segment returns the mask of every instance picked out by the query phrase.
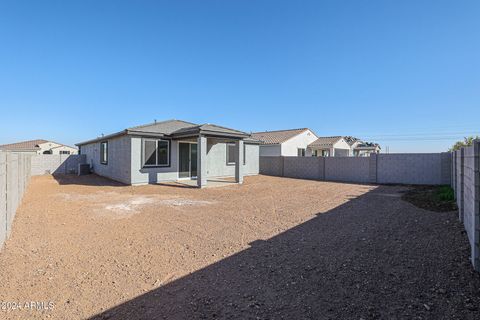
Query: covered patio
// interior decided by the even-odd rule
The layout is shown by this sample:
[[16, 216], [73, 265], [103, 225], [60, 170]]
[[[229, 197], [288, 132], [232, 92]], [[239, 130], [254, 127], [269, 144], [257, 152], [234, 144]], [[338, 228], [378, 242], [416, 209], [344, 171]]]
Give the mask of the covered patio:
[[[214, 186], [222, 186], [234, 183], [242, 184], [244, 176], [243, 164], [244, 162], [244, 139], [250, 139], [249, 135], [243, 132], [211, 124], [205, 124], [179, 130], [174, 133], [173, 138], [178, 141], [179, 145], [184, 144], [191, 144], [188, 151], [186, 147], [181, 149], [179, 155], [179, 162], [181, 170], [179, 170], [179, 179], [176, 183], [190, 186], [195, 185], [200, 188], [206, 187], [208, 183]], [[210, 157], [210, 165], [227, 166], [234, 166], [234, 179], [210, 178], [213, 174], [207, 170], [207, 162]], [[227, 158], [226, 163], [214, 159], [215, 153], [211, 152], [212, 146], [217, 143], [225, 143], [227, 150]], [[189, 170], [189, 174], [181, 175], [185, 170]], [[210, 168], [212, 172], [216, 168]]]

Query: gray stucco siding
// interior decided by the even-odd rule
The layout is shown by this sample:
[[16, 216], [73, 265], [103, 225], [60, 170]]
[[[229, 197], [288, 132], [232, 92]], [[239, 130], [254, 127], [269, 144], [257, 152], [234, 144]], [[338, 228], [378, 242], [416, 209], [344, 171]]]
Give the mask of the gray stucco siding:
[[170, 142], [170, 165], [162, 167], [143, 167], [143, 155], [142, 142], [144, 138], [140, 137], [131, 137], [131, 184], [145, 184], [170, 181], [174, 181], [178, 179], [178, 141], [172, 140]]
[[260, 156], [281, 156], [281, 146], [280, 144], [277, 144], [273, 145], [262, 145], [258, 148], [260, 148]]
[[[169, 157], [169, 166], [157, 167], [145, 167], [143, 156], [143, 140], [149, 137], [125, 135], [104, 140], [108, 142], [108, 163], [104, 164], [100, 163], [100, 145], [102, 141], [86, 144], [81, 146], [81, 154], [86, 155], [86, 162], [91, 165], [94, 173], [127, 184], [135, 185], [150, 184], [161, 182], [175, 181], [179, 179], [179, 163], [178, 144], [184, 140], [170, 140]], [[235, 176], [235, 165], [231, 165], [227, 164], [227, 142], [221, 139], [207, 138], [207, 177], [231, 177]], [[259, 146], [255, 144], [251, 144], [245, 143], [246, 161], [242, 168], [245, 175], [255, 175], [259, 173]]]
[[111, 179], [117, 181], [127, 184], [131, 184], [131, 149], [130, 136], [123, 136], [102, 140], [108, 142], [108, 162], [105, 164], [100, 163], [100, 141], [84, 145], [81, 146], [80, 152], [86, 156], [86, 163], [90, 164], [94, 173]]
[[[218, 139], [208, 138], [207, 141], [207, 177], [231, 177], [235, 175], [235, 164], [227, 164], [227, 142]], [[245, 143], [245, 165], [242, 163], [245, 175], [255, 175], [259, 173], [259, 145]]]

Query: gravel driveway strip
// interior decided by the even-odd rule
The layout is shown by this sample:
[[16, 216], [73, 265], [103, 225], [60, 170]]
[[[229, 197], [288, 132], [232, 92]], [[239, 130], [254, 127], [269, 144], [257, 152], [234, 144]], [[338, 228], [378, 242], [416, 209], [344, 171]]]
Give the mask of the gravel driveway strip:
[[155, 186], [127, 187], [93, 175], [84, 177], [34, 177], [16, 217], [12, 234], [0, 254], [0, 302], [53, 302], [53, 309], [36, 308], [0, 311], [1, 319], [282, 319], [480, 319], [480, 276], [473, 271], [469, 259], [470, 251], [466, 236], [455, 212], [432, 212], [417, 208], [401, 199], [405, 187], [359, 185], [259, 176], [246, 178], [245, 185], [206, 189]]

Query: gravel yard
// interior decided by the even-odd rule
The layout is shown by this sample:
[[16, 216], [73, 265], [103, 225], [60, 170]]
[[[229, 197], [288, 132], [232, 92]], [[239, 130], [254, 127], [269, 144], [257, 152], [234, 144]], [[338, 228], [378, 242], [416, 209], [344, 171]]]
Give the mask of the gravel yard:
[[347, 184], [260, 176], [246, 178], [244, 185], [202, 189], [161, 185], [126, 187], [92, 175], [81, 177], [34, 176], [15, 219], [12, 235], [0, 253], [0, 301], [23, 303], [33, 301], [53, 302], [53, 309], [47, 310], [0, 310], [0, 319], [85, 319], [212, 319], [480, 319], [480, 277], [470, 266], [468, 241], [455, 212], [432, 212], [418, 208], [400, 198], [406, 187]]

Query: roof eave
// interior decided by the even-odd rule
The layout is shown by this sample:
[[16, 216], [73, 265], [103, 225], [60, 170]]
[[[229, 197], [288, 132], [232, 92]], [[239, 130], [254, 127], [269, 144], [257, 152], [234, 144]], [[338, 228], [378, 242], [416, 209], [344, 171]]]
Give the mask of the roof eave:
[[126, 129], [115, 133], [100, 137], [75, 144], [78, 147], [84, 145], [93, 143], [120, 136], [128, 134], [128, 130]]

